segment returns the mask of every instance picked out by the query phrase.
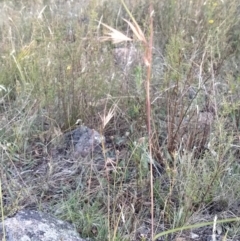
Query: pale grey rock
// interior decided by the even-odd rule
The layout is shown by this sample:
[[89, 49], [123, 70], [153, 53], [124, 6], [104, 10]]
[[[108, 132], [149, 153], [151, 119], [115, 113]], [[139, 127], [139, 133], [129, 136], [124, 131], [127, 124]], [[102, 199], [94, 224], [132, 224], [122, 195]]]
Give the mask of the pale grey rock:
[[115, 64], [119, 66], [125, 73], [128, 73], [129, 71], [134, 65], [139, 64], [142, 62], [142, 57], [135, 46], [134, 45], [130, 45], [126, 47], [118, 47], [114, 49], [113, 50], [113, 55]]
[[3, 226], [5, 229], [6, 237], [6, 241], [62, 241], [60, 240], [69, 241], [87, 241], [79, 237], [79, 235], [74, 228], [70, 223], [59, 220], [52, 216], [48, 214], [36, 211], [25, 209], [27, 210], [22, 210], [18, 212], [15, 216], [8, 218], [4, 221], [4, 226], [0, 222], [0, 236], [3, 241]]

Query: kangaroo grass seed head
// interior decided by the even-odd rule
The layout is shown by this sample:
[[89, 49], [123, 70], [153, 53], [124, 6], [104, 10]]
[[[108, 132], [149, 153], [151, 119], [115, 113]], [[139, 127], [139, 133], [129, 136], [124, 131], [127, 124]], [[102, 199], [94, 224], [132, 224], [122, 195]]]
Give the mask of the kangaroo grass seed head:
[[101, 37], [100, 40], [103, 41], [112, 41], [113, 44], [117, 44], [122, 42], [131, 41], [132, 41], [132, 39], [128, 37], [119, 31], [103, 23], [100, 23], [104, 26], [112, 32], [110, 32], [106, 33], [106, 36]]
[[[103, 23], [99, 23], [101, 24], [109, 30], [111, 31], [107, 33], [105, 33], [107, 34], [99, 39], [102, 41], [112, 41], [113, 44], [117, 44], [123, 42], [131, 41], [133, 40], [121, 32]], [[147, 45], [147, 42], [142, 30], [141, 29], [135, 20], [133, 24], [129, 21], [125, 19], [123, 19], [124, 21], [128, 23], [129, 26], [133, 32], [137, 39], [137, 40], [141, 42], [145, 45]]]

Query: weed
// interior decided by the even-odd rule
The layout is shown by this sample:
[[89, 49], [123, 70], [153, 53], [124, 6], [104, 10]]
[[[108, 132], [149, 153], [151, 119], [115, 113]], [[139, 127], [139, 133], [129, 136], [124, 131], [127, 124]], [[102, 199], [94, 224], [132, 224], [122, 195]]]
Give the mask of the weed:
[[[23, 208], [33, 208], [49, 212], [63, 219], [74, 223], [81, 236], [99, 240], [156, 240], [161, 237], [174, 239], [176, 235], [187, 234], [187, 228], [193, 228], [200, 235], [206, 224], [214, 226], [219, 220], [213, 222], [215, 214], [220, 219], [231, 218], [221, 222], [225, 229], [225, 222], [238, 221], [239, 211], [239, 110], [239, 4], [237, 0], [229, 2], [209, 0], [205, 1], [149, 0], [117, 2], [113, 0], [105, 1], [92, 0], [87, 3], [80, 1], [24, 1], [14, 4], [8, 1], [1, 1], [0, 34], [1, 38], [0, 79], [0, 174], [1, 188], [0, 193], [2, 225], [10, 212]], [[104, 150], [104, 159], [98, 166], [92, 157], [74, 160], [54, 155], [54, 147], [64, 133], [74, 128], [77, 120], [106, 136], [106, 143], [101, 143]], [[233, 222], [224, 237], [239, 238], [239, 222]], [[115, 40], [115, 44], [99, 41], [108, 39]]]

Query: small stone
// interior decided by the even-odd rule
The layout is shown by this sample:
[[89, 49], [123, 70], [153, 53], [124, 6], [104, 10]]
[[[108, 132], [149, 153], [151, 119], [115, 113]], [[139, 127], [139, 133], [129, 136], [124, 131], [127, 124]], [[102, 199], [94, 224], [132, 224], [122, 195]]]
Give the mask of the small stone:
[[101, 145], [105, 140], [104, 136], [103, 136], [93, 129], [91, 129], [85, 126], [82, 126], [70, 132], [65, 134], [65, 143], [66, 141], [68, 147], [73, 147], [73, 156], [76, 158], [81, 156], [82, 157], [86, 157], [87, 155], [100, 150], [101, 149]]

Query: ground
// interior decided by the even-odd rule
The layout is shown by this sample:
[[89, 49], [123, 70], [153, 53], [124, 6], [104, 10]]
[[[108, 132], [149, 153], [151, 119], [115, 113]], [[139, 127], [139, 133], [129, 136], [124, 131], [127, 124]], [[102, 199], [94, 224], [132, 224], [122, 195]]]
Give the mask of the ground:
[[[224, 240], [240, 240], [239, 218], [240, 177], [239, 156], [239, 20], [239, 4], [237, 0], [229, 2], [208, 0], [152, 1], [154, 12], [149, 13], [150, 0], [126, 1], [126, 5], [132, 14], [132, 19], [121, 1], [68, 1], [30, 1], [24, 0], [16, 4], [10, 1], [1, 1], [0, 40], [1, 55], [0, 92], [0, 142], [1, 158], [0, 167], [1, 187], [0, 194], [2, 218], [14, 215], [18, 210], [27, 208], [47, 212], [61, 219], [73, 223], [82, 237], [94, 240], [151, 240], [151, 228], [157, 240], [215, 240], [212, 235], [216, 225], [217, 238]], [[64, 146], [63, 137], [80, 126], [85, 126], [105, 137], [100, 142], [100, 155], [76, 155]], [[115, 44], [109, 41], [103, 41], [102, 37], [115, 30], [120, 31], [133, 41]], [[224, 223], [214, 225], [213, 221], [215, 216]], [[140, 39], [140, 28], [146, 39], [146, 43]], [[149, 45], [151, 33], [153, 34], [153, 46]], [[137, 31], [122, 18], [131, 22]], [[146, 119], [150, 119], [150, 133]], [[153, 17], [153, 29], [151, 29], [151, 17]], [[111, 30], [102, 23], [115, 29]], [[150, 107], [151, 115], [147, 114]], [[152, 59], [146, 53], [151, 53]]]

